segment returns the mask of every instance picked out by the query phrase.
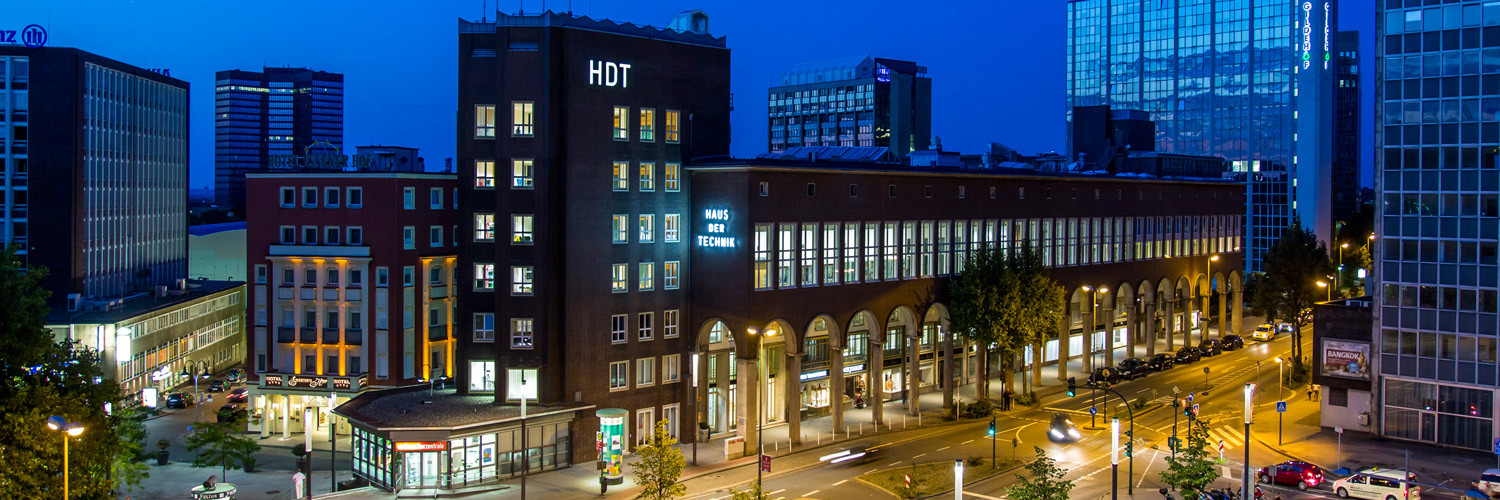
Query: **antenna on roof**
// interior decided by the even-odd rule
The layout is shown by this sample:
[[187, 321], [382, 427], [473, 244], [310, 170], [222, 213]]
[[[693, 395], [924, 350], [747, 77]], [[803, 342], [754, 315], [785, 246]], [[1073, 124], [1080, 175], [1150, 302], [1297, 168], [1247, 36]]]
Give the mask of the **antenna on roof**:
[[481, 23], [487, 22], [487, 0], [482, 0]]

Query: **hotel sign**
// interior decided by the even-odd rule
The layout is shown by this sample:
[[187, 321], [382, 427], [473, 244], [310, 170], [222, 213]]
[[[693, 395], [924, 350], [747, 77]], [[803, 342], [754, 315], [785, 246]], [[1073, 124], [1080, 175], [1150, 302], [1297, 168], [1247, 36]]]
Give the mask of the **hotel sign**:
[[703, 217], [706, 222], [705, 233], [697, 236], [696, 241], [698, 246], [708, 248], [735, 248], [737, 244], [737, 238], [727, 235], [727, 225], [732, 213], [727, 209], [704, 209]]
[[363, 375], [357, 378], [349, 377], [307, 376], [297, 375], [261, 374], [261, 388], [314, 389], [331, 389], [337, 391], [358, 391], [367, 385], [367, 375]]
[[1304, 18], [1301, 24], [1301, 31], [1302, 39], [1301, 48], [1302, 69], [1309, 69], [1311, 62], [1311, 41], [1312, 25], [1311, 20], [1312, 4], [1310, 1], [1302, 3], [1302, 9], [1304, 12]]

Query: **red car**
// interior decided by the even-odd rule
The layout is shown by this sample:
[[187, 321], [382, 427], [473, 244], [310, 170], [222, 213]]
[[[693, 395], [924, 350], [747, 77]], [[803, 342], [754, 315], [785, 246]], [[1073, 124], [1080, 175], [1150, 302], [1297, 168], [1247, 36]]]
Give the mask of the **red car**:
[[1315, 465], [1309, 463], [1297, 461], [1289, 461], [1283, 463], [1264, 467], [1258, 473], [1258, 477], [1261, 483], [1271, 483], [1287, 485], [1295, 485], [1301, 490], [1319, 486], [1323, 480], [1322, 471]]
[[239, 403], [243, 404], [248, 402], [248, 390], [245, 388], [236, 388], [226, 398], [226, 403]]

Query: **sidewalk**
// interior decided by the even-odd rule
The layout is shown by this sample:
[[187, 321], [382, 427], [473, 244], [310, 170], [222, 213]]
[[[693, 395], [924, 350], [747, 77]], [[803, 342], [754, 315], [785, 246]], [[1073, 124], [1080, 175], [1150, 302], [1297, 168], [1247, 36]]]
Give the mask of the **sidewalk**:
[[[189, 498], [190, 488], [200, 485], [211, 476], [218, 476], [218, 483], [232, 483], [239, 489], [235, 499], [275, 499], [292, 498], [292, 470], [260, 470], [249, 473], [239, 470], [230, 470], [224, 475], [218, 467], [197, 468], [188, 464], [173, 462], [163, 466], [155, 465], [154, 460], [149, 462], [149, 477], [141, 482], [140, 486], [124, 494], [120, 498], [143, 499], [168, 498]], [[326, 495], [332, 490], [328, 471], [315, 469], [312, 474], [311, 483], [314, 496]], [[339, 480], [347, 480], [352, 476], [347, 470], [338, 475]], [[389, 494], [367, 498], [391, 498]]]

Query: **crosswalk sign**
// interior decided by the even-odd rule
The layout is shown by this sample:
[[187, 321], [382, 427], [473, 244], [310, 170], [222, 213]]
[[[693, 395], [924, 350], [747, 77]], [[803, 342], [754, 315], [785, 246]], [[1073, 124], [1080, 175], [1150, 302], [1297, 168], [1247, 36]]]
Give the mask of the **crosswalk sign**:
[[1277, 402], [1276, 410], [1278, 413], [1282, 413], [1286, 412], [1287, 407], [1287, 403], [1285, 401]]
[[1097, 411], [1096, 407], [1095, 407], [1090, 406], [1088, 410], [1091, 416], [1097, 415]]

